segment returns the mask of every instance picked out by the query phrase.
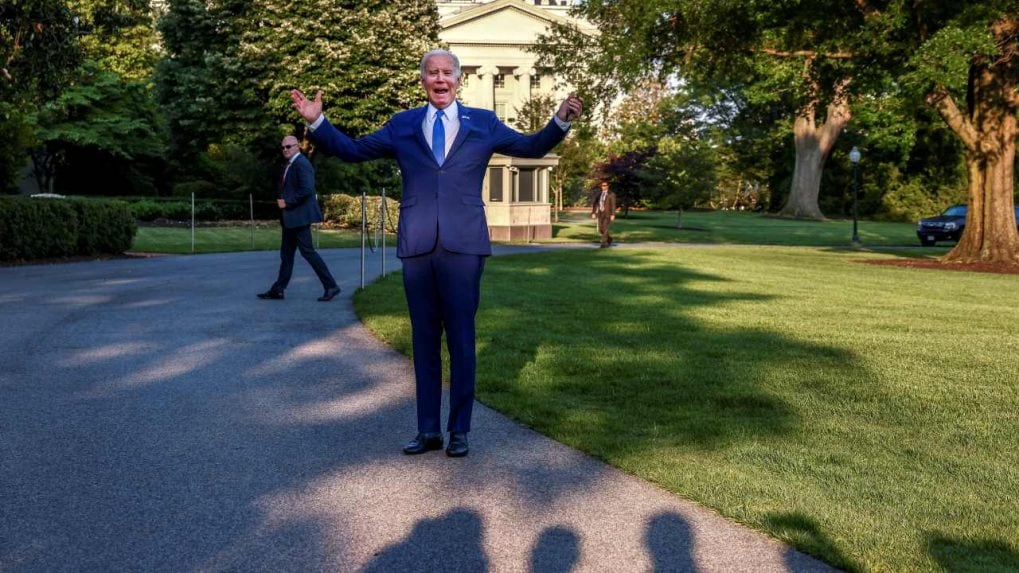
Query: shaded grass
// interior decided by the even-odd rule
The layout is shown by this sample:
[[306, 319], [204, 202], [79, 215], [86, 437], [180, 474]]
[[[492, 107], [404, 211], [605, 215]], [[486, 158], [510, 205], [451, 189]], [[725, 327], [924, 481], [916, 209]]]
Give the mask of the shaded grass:
[[[198, 227], [195, 231], [195, 253], [230, 252], [261, 250], [276, 250], [280, 248], [281, 232], [278, 226], [257, 226], [253, 231], [248, 227]], [[139, 227], [131, 248], [135, 252], [187, 254], [192, 252], [192, 237], [190, 228], [172, 227]], [[360, 233], [356, 230], [319, 229], [314, 231], [318, 242], [316, 246], [320, 248], [331, 248], [354, 247], [360, 245]], [[390, 236], [390, 241], [396, 240]]]
[[[879, 267], [853, 262], [878, 255], [796, 248], [722, 246], [708, 249], [575, 251], [493, 258], [487, 267], [478, 322], [478, 398], [530, 427], [801, 548], [845, 569], [877, 571], [1014, 570], [1019, 561], [1019, 453], [1019, 282], [1016, 277]], [[355, 296], [358, 312], [372, 331], [401, 351], [410, 354], [409, 328], [399, 276], [391, 276]]]
[[[650, 242], [683, 243], [786, 245], [843, 247], [850, 245], [851, 221], [812, 221], [780, 219], [757, 213], [725, 211], [709, 212], [691, 212], [684, 214], [684, 228], [677, 230], [675, 212], [633, 212], [626, 218], [618, 217], [612, 228], [614, 237], [620, 243]], [[255, 250], [274, 250], [279, 248], [279, 227], [262, 225], [254, 229], [254, 245], [249, 227], [201, 227], [196, 230], [196, 252], [225, 252]], [[907, 256], [941, 256], [949, 246], [919, 249], [914, 224], [862, 221], [860, 225], [860, 234], [864, 247], [909, 247], [901, 252]], [[191, 252], [191, 229], [182, 227], [140, 227], [132, 247], [132, 251], [186, 254]], [[584, 213], [571, 212], [561, 214], [561, 222], [553, 225], [553, 242], [599, 242], [599, 237], [594, 221]], [[356, 247], [360, 244], [359, 232], [355, 230], [318, 230], [322, 248]]]
[[[835, 220], [819, 221], [780, 219], [760, 213], [730, 211], [688, 212], [683, 214], [683, 228], [676, 229], [676, 212], [631, 211], [627, 218], [618, 215], [611, 228], [615, 240], [626, 243], [647, 242], [782, 245], [821, 246], [847, 246], [851, 243], [852, 220]], [[914, 223], [901, 223], [862, 221], [858, 223], [860, 239], [864, 246], [919, 246]], [[560, 223], [553, 224], [553, 242], [575, 241], [598, 242], [599, 238], [594, 220], [586, 213], [569, 212], [560, 215]], [[943, 254], [944, 248], [929, 249]]]

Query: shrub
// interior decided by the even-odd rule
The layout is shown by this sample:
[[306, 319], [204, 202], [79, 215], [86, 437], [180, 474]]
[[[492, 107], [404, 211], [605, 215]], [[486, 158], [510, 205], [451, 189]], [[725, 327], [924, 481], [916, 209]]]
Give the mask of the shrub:
[[[361, 210], [361, 198], [342, 194], [323, 195], [319, 199], [325, 221], [339, 226], [360, 228], [362, 215]], [[382, 220], [380, 210], [381, 196], [368, 196], [366, 206], [366, 213], [369, 226], [373, 228]], [[386, 224], [387, 231], [395, 233], [399, 214], [399, 203], [387, 197], [386, 201], [388, 214]]]
[[881, 198], [881, 209], [876, 218], [881, 220], [909, 222], [940, 213], [949, 206], [955, 203], [966, 202], [966, 191], [948, 188], [936, 189], [933, 193], [924, 187], [923, 183], [915, 179], [905, 182], [897, 180], [890, 184], [890, 190]]
[[114, 201], [95, 201], [76, 199], [33, 199], [21, 197], [0, 198], [0, 260], [9, 261], [106, 253], [115, 254], [129, 249], [136, 230], [136, 224], [133, 216], [126, 204]]
[[208, 181], [202, 180], [195, 180], [181, 183], [174, 186], [172, 193], [174, 197], [178, 197], [190, 199], [193, 193], [196, 198], [201, 197], [211, 197], [217, 195], [218, 187], [214, 184]]

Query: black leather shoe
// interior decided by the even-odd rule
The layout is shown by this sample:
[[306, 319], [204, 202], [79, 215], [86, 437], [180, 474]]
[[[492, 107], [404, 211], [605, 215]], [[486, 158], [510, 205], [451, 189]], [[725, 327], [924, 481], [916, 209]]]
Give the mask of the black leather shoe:
[[338, 286], [330, 288], [327, 288], [322, 296], [317, 299], [319, 301], [326, 302], [330, 301], [342, 291]]
[[467, 433], [454, 432], [451, 433], [448, 445], [446, 449], [446, 455], [450, 457], [463, 457], [467, 455], [469, 451]]
[[430, 451], [442, 449], [443, 445], [443, 439], [441, 434], [437, 433], [420, 433], [403, 448], [403, 452], [408, 455], [412, 455], [421, 454]]
[[257, 294], [257, 297], [261, 299], [280, 300], [284, 300], [284, 292], [271, 289], [265, 292]]

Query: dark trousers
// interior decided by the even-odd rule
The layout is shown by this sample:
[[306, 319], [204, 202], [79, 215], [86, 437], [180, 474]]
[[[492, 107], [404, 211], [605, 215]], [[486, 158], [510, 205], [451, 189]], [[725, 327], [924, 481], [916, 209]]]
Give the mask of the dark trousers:
[[291, 228], [283, 228], [280, 254], [281, 262], [277, 279], [272, 288], [277, 291], [282, 292], [287, 288], [292, 275], [295, 256], [295, 251], [299, 249], [302, 256], [310, 265], [322, 283], [324, 289], [335, 288], [337, 284], [321, 256], [314, 250], [310, 225]]
[[601, 236], [601, 246], [609, 246], [613, 241], [609, 230], [612, 220], [610, 215], [606, 214], [599, 214], [597, 219], [599, 232]]
[[475, 317], [480, 301], [480, 284], [486, 257], [449, 252], [438, 245], [433, 251], [427, 254], [402, 259], [404, 284], [411, 322], [417, 401], [418, 432], [439, 433], [442, 386], [441, 335], [445, 330], [450, 358], [450, 407], [447, 432], [470, 432], [475, 383], [476, 358], [475, 349]]

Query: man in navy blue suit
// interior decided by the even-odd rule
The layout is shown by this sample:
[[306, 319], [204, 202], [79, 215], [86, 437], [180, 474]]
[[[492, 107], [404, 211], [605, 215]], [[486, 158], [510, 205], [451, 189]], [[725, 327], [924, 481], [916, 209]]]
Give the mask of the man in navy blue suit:
[[567, 98], [543, 130], [531, 135], [520, 134], [503, 124], [492, 111], [464, 106], [455, 101], [461, 74], [458, 58], [443, 49], [427, 52], [421, 60], [421, 80], [429, 104], [395, 114], [379, 131], [355, 140], [336, 129], [322, 115], [321, 90], [312, 101], [295, 89], [291, 93], [294, 107], [309, 124], [310, 138], [322, 151], [352, 162], [395, 157], [404, 179], [397, 242], [397, 256], [401, 258], [405, 293], [411, 320], [417, 400], [418, 435], [402, 449], [407, 454], [418, 454], [443, 448], [440, 420], [442, 385], [440, 350], [441, 335], [445, 330], [450, 358], [450, 410], [446, 429], [451, 435], [445, 453], [453, 458], [467, 455], [475, 381], [475, 318], [480, 298], [480, 279], [491, 248], [481, 191], [489, 160], [494, 153], [523, 157], [542, 157], [564, 138], [572, 120], [580, 115], [583, 103], [574, 94]]
[[323, 286], [324, 294], [317, 299], [326, 303], [340, 293], [340, 289], [321, 256], [314, 249], [310, 225], [324, 220], [316, 198], [314, 169], [309, 160], [301, 154], [298, 139], [293, 136], [286, 136], [281, 143], [282, 154], [287, 161], [281, 178], [277, 204], [281, 211], [282, 236], [280, 254], [281, 262], [277, 279], [268, 291], [257, 294], [261, 299], [282, 300], [292, 275], [295, 253], [298, 249], [317, 275]]

